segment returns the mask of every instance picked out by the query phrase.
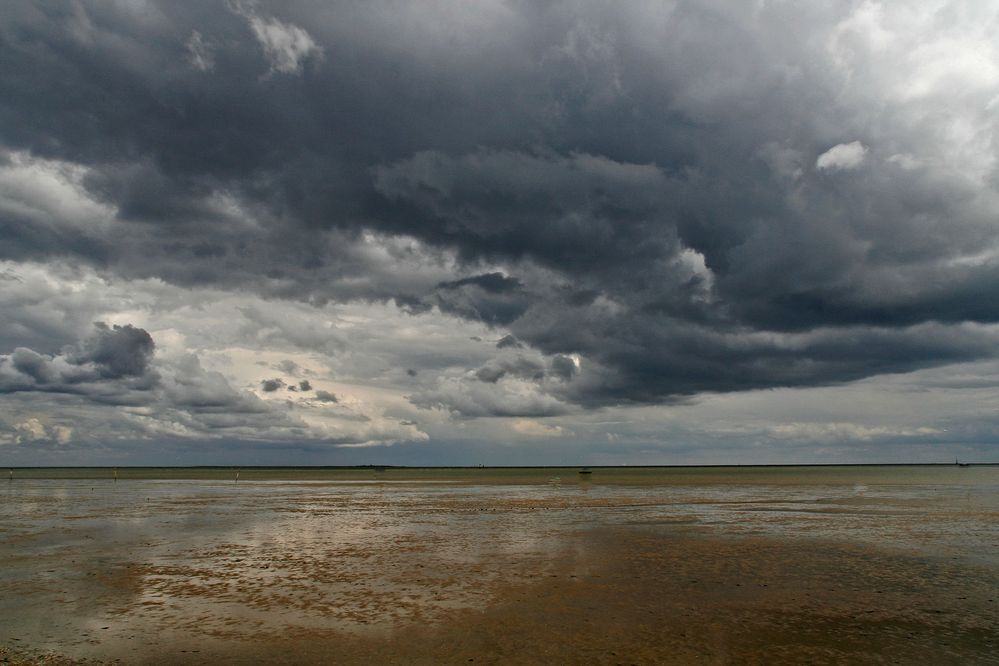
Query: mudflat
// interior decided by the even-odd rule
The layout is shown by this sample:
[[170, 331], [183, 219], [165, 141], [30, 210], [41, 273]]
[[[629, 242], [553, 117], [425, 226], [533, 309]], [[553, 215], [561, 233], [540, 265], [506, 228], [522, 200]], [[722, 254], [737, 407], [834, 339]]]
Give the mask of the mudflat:
[[0, 646], [11, 663], [463, 663], [750, 664], [799, 663], [999, 664], [999, 469], [931, 470], [857, 468], [837, 471], [707, 472], [682, 479], [643, 471], [635, 482], [596, 470], [591, 479], [556, 469], [494, 479], [372, 471], [367, 479], [242, 478], [238, 484], [217, 479], [83, 478], [23, 478], [7, 483], [0, 531]]

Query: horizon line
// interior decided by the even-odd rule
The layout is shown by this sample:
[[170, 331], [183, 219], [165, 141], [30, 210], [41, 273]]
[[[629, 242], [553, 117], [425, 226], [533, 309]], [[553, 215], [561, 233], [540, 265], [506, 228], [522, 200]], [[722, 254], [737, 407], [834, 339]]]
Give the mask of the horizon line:
[[901, 466], [999, 466], [999, 462], [889, 462], [866, 463], [772, 463], [768, 464], [754, 463], [670, 464], [653, 464], [633, 465], [629, 464], [611, 465], [576, 464], [541, 465], [407, 465], [385, 464], [329, 465], [246, 465], [224, 464], [198, 465], [0, 465], [12, 469], [247, 469], [283, 469], [287, 470], [302, 469], [341, 469], [345, 470], [358, 469], [553, 469], [576, 468], [600, 469], [715, 468], [731, 467], [750, 468], [766, 467], [771, 468], [796, 467], [878, 467]]

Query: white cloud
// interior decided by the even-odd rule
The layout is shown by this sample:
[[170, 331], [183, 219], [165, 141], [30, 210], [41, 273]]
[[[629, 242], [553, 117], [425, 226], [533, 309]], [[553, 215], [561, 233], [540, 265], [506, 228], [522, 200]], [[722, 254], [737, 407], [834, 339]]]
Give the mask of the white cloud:
[[564, 430], [561, 426], [555, 425], [549, 425], [530, 419], [518, 419], [512, 423], [511, 428], [518, 433], [530, 437], [560, 437], [564, 435]]
[[71, 162], [37, 157], [26, 151], [13, 151], [5, 155], [0, 151], [0, 216], [28, 221], [38, 229], [51, 229], [70, 230], [89, 235], [105, 230], [113, 221], [116, 212], [114, 208], [94, 199], [84, 186], [84, 181], [90, 172], [88, 168]]
[[862, 164], [869, 149], [859, 141], [854, 141], [849, 143], [839, 144], [822, 153], [816, 160], [816, 167], [821, 170], [833, 171], [854, 169]]
[[213, 69], [215, 63], [211, 45], [204, 39], [200, 32], [194, 30], [186, 44], [188, 52], [188, 59], [191, 65], [197, 69], [207, 72]]
[[869, 441], [877, 439], [924, 437], [941, 434], [941, 430], [929, 427], [905, 427], [878, 425], [874, 426], [845, 422], [821, 423], [805, 423], [794, 422], [775, 425], [767, 429], [771, 436], [778, 439], [790, 439], [808, 443], [812, 442], [841, 441]]
[[16, 424], [15, 428], [18, 433], [18, 441], [32, 441], [46, 438], [46, 429], [37, 418], [32, 418], [20, 423]]
[[305, 61], [310, 58], [319, 59], [323, 57], [324, 51], [306, 30], [298, 26], [280, 21], [272, 17], [264, 17], [236, 2], [233, 9], [247, 20], [256, 38], [270, 62], [271, 71], [292, 74], [301, 73]]
[[[391, 304], [312, 305], [290, 302], [270, 302], [256, 297], [206, 289], [185, 290], [154, 280], [108, 280], [84, 269], [0, 261], [0, 307], [11, 319], [0, 318], [0, 407], [6, 423], [0, 423], [0, 440], [11, 445], [18, 438], [13, 426], [43, 412], [63, 425], [77, 425], [74, 440], [176, 438], [311, 442], [334, 446], [373, 446], [427, 440], [417, 422], [430, 418], [408, 402], [398, 380], [411, 386], [434, 380], [436, 374], [424, 370], [480, 355], [483, 362], [495, 348], [481, 339], [489, 329], [442, 316], [438, 311], [410, 316]], [[156, 345], [148, 371], [135, 377], [107, 380], [89, 364], [71, 363], [64, 348], [92, 332], [94, 320], [148, 329]], [[261, 380], [277, 376], [291, 387], [308, 378], [310, 388], [257, 394]], [[51, 428], [43, 441], [51, 444], [69, 436]], [[316, 399], [319, 390], [337, 395], [337, 403]]]
[[13, 425], [13, 432], [8, 434], [0, 433], [0, 444], [16, 444], [20, 445], [39, 442], [52, 442], [62, 445], [66, 444], [72, 439], [73, 429], [66, 426], [45, 424], [35, 416]]
[[468, 376], [442, 378], [435, 387], [415, 393], [410, 399], [413, 404], [423, 409], [443, 409], [464, 417], [549, 416], [566, 413], [570, 408], [548, 393], [534, 381], [505, 377], [494, 383], [480, 381], [473, 373]]
[[899, 154], [894, 154], [887, 158], [887, 162], [897, 165], [900, 168], [906, 171], [911, 171], [920, 168], [924, 164], [919, 158], [907, 153], [897, 153]]
[[881, 145], [895, 144], [889, 149], [898, 153], [915, 152], [928, 167], [946, 178], [960, 178], [987, 183], [996, 161], [993, 143], [995, 112], [987, 107], [999, 90], [999, 43], [995, 38], [995, 3], [881, 2], [858, 2], [831, 33], [827, 45], [829, 58], [840, 78], [837, 98], [841, 108], [865, 111], [864, 127], [882, 127]]

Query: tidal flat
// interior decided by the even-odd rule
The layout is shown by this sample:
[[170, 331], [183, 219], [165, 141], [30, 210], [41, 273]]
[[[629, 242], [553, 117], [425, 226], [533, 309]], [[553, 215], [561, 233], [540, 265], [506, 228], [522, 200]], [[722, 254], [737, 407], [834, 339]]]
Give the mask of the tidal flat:
[[10, 663], [300, 663], [859, 664], [999, 664], [999, 466], [599, 468], [584, 476], [576, 468], [370, 469], [238, 469], [219, 468], [17, 469], [6, 483], [0, 519], [0, 656]]

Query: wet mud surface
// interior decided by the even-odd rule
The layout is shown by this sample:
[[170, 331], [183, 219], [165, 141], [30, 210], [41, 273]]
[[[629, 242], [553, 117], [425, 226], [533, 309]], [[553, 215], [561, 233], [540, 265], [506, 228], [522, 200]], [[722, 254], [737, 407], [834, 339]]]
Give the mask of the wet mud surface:
[[745, 487], [700, 488], [568, 486], [554, 481], [528, 486], [246, 484], [135, 482], [100, 488], [87, 482], [33, 483], [9, 489], [0, 528], [0, 659], [10, 663], [445, 663], [752, 664], [756, 663], [999, 664], [999, 536], [991, 488]]

